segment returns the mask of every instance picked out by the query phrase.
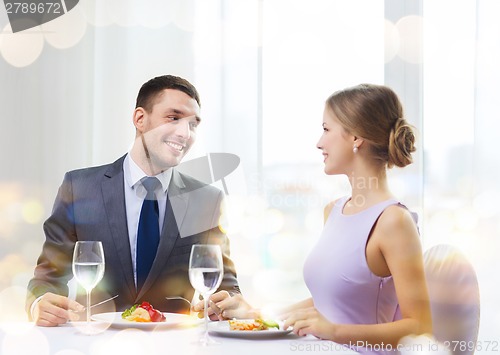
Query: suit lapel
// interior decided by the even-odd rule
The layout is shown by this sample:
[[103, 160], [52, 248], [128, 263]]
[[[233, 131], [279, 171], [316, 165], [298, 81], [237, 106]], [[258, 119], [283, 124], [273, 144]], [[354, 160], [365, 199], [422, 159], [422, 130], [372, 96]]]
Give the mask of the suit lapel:
[[113, 240], [116, 247], [117, 254], [116, 256], [120, 261], [128, 289], [133, 299], [136, 294], [131, 254], [125, 204], [124, 186], [123, 163], [124, 157], [111, 164], [105, 175], [105, 177], [101, 185], [102, 193], [106, 212]]
[[165, 211], [165, 215], [159, 244], [156, 256], [149, 274], [144, 284], [137, 297], [136, 301], [138, 301], [154, 283], [157, 277], [158, 277], [167, 261], [179, 235], [179, 229], [182, 225], [187, 210], [189, 194], [183, 194], [182, 190], [186, 187], [179, 173], [174, 169], [172, 173], [172, 178], [168, 190], [167, 205]]

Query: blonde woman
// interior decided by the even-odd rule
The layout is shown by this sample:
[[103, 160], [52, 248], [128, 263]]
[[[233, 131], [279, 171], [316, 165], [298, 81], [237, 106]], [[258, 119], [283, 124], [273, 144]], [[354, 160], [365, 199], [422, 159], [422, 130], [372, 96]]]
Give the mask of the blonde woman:
[[[350, 181], [352, 193], [329, 204], [325, 209], [325, 226], [320, 238], [304, 264], [304, 278], [312, 297], [289, 307], [283, 313], [286, 327], [293, 327], [293, 332], [299, 335], [311, 334], [319, 338], [353, 346], [359, 351], [382, 353], [395, 349], [400, 338], [406, 335], [432, 332], [431, 316], [423, 266], [422, 250], [416, 224], [416, 216], [409, 212], [390, 191], [385, 171], [394, 166], [403, 167], [412, 163], [411, 153], [415, 151], [413, 131], [404, 118], [402, 105], [396, 94], [386, 86], [362, 84], [335, 93], [327, 99], [322, 122], [323, 133], [317, 144], [323, 155], [325, 173], [329, 175], [346, 175]], [[259, 311], [254, 309], [239, 295], [214, 299], [224, 318], [257, 316]]]

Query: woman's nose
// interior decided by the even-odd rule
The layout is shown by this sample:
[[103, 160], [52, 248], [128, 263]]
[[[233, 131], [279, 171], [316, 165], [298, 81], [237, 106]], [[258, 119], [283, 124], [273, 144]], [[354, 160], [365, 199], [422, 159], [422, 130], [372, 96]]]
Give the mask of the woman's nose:
[[316, 148], [320, 149], [321, 151], [322, 147], [322, 139], [320, 138], [316, 144]]

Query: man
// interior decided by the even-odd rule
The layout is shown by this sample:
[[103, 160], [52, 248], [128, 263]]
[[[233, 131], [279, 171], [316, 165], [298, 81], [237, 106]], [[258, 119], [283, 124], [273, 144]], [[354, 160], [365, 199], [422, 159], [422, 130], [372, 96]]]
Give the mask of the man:
[[[122, 310], [146, 300], [162, 311], [181, 311], [189, 308], [188, 302], [170, 301], [165, 298], [180, 297], [191, 300], [194, 293], [188, 278], [188, 267], [191, 245], [199, 243], [218, 243], [222, 249], [224, 264], [224, 278], [220, 288], [222, 293], [239, 293], [234, 266], [229, 257], [229, 241], [218, 227], [223, 194], [217, 189], [176, 171], [173, 167], [177, 166], [195, 141], [197, 127], [201, 121], [199, 96], [195, 87], [183, 78], [167, 75], [151, 79], [140, 88], [133, 116], [136, 136], [130, 152], [111, 164], [68, 172], [58, 192], [51, 215], [44, 224], [45, 242], [32, 279], [28, 286], [27, 311], [38, 326], [55, 326], [75, 317], [73, 311], [83, 311], [83, 306], [78, 302], [68, 299], [68, 280], [72, 278], [71, 263], [75, 242], [81, 240], [100, 240], [103, 245], [106, 266], [103, 279], [92, 293], [93, 303], [118, 295], [104, 310]], [[155, 242], [154, 232], [141, 232], [151, 214], [143, 220], [142, 209], [146, 210], [146, 200], [153, 201], [152, 209], [157, 221], [152, 224], [158, 235]], [[147, 180], [154, 180], [152, 187], [148, 187]]]

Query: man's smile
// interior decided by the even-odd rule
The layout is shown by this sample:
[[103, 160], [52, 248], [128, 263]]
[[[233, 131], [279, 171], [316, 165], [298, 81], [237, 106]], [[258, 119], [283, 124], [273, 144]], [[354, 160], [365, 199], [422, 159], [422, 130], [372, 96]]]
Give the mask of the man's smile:
[[176, 142], [169, 141], [165, 141], [166, 144], [179, 152], [182, 152], [185, 147], [185, 145], [180, 144]]

